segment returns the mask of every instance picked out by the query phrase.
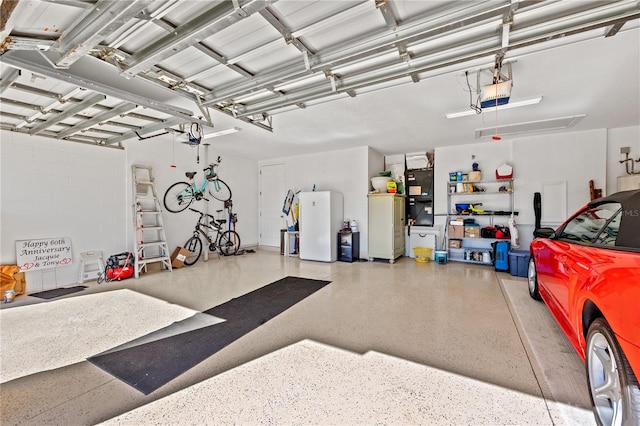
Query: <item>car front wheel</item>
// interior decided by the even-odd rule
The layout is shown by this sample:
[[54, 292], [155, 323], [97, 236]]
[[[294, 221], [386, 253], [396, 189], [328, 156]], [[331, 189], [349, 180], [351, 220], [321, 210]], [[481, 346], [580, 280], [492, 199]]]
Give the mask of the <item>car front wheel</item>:
[[537, 272], [535, 262], [533, 256], [531, 256], [529, 261], [527, 278], [528, 276], [528, 287], [529, 293], [532, 298], [536, 300], [541, 300], [538, 287]]
[[587, 336], [586, 361], [587, 376], [592, 406], [596, 420], [599, 425], [632, 425], [636, 426], [640, 425], [640, 386], [628, 362], [607, 322], [603, 318], [598, 318], [590, 325]]

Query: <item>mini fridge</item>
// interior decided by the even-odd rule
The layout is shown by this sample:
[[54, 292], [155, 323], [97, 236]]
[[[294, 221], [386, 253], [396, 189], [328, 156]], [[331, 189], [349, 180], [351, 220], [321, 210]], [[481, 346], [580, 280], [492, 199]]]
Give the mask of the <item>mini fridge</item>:
[[344, 222], [343, 203], [343, 193], [331, 191], [318, 191], [316, 192], [300, 192], [299, 197], [299, 228], [300, 246], [299, 255], [300, 259], [329, 262], [337, 261], [338, 233], [342, 228]]

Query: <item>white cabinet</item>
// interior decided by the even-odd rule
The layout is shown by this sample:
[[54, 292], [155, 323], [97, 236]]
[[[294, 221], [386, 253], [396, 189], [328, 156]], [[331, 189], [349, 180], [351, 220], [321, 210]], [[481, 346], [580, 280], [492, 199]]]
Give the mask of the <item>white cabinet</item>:
[[405, 254], [405, 199], [404, 195], [386, 193], [368, 194], [368, 252], [369, 260], [377, 259], [388, 259], [390, 263], [394, 263], [395, 259]]

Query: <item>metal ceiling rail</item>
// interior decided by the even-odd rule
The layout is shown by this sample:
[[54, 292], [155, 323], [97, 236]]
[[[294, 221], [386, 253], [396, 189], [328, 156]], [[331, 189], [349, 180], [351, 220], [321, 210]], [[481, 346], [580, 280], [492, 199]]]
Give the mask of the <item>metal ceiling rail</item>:
[[598, 27], [602, 27], [601, 22], [605, 21], [610, 22], [621, 22], [625, 22], [633, 19], [640, 10], [640, 2], [636, 0], [627, 0], [614, 3], [608, 2], [599, 7], [595, 7], [573, 13], [569, 17], [565, 16], [561, 16], [555, 19], [548, 19], [543, 22], [523, 28], [521, 27], [511, 31], [509, 40], [517, 42], [527, 39], [537, 39], [546, 35], [552, 34], [563, 31], [568, 32], [573, 28], [584, 31], [588, 30], [590, 25]]
[[86, 99], [70, 108], [65, 110], [61, 113], [56, 115], [45, 121], [34, 126], [29, 129], [29, 134], [34, 135], [59, 122], [69, 117], [70, 117], [83, 110], [106, 99], [106, 96], [102, 94], [94, 94], [94, 95]]
[[0, 47], [0, 53], [3, 53], [8, 50], [25, 50], [48, 51], [54, 48], [56, 44], [56, 40], [48, 40], [12, 35], [3, 41], [3, 43]]
[[49, 98], [53, 99], [57, 101], [59, 99], [59, 95], [45, 90], [15, 82], [11, 86], [11, 88], [16, 90], [33, 94], [40, 96]]
[[208, 37], [234, 24], [263, 9], [278, 0], [246, 0], [237, 10], [231, 2], [223, 2], [206, 11], [190, 21], [175, 28], [174, 32], [163, 37], [132, 55], [133, 62], [125, 65], [125, 69], [120, 75], [130, 78], [158, 63], [165, 59], [170, 57]]
[[[60, 102], [57, 101], [45, 107], [15, 100], [4, 98], [0, 98], [0, 103], [7, 105], [14, 106], [18, 108], [36, 111], [36, 114], [28, 117], [7, 112], [6, 109], [0, 111], [0, 115], [23, 120], [11, 130], [19, 129], [24, 126], [33, 122], [42, 123], [47, 120], [38, 117], [49, 113], [56, 114], [60, 114], [65, 111], [53, 108]], [[128, 130], [139, 130], [143, 127], [111, 120], [101, 122], [101, 124], [124, 128]], [[163, 122], [162, 119], [140, 114], [129, 112], [127, 116], [134, 119], [151, 122]], [[113, 109], [96, 103], [92, 108], [108, 112]], [[81, 120], [87, 120], [87, 117], [83, 115], [74, 115], [74, 118]], [[78, 99], [68, 99], [68, 102], [78, 103], [82, 101]], [[72, 127], [72, 125], [64, 123], [57, 123], [56, 125], [61, 126]], [[62, 99], [67, 98], [73, 91], [68, 94], [60, 98]], [[92, 128], [92, 130], [99, 131], [104, 131], [101, 129]], [[109, 133], [121, 134], [117, 132], [111, 132]], [[29, 129], [24, 129], [27, 134]]]
[[[184, 95], [184, 91], [195, 93], [199, 95], [203, 95], [211, 91], [196, 84], [194, 81], [213, 71], [216, 66], [210, 68], [196, 73], [189, 76], [176, 76], [166, 70], [155, 67], [150, 68], [145, 74], [138, 74], [141, 76], [165, 75], [174, 80], [177, 92]], [[241, 59], [245, 59], [255, 48], [245, 52], [231, 59], [227, 59], [210, 48], [200, 42], [192, 45], [224, 66], [238, 73], [244, 77], [252, 80], [255, 76], [236, 63]], [[330, 20], [334, 23], [342, 17], [353, 17], [362, 12], [363, 6], [370, 7], [366, 4], [372, 0], [365, 0], [365, 1], [343, 11], [331, 17]], [[324, 19], [310, 24], [302, 30], [297, 30], [296, 33], [302, 35], [309, 29], [313, 28], [318, 29], [317, 27], [321, 25], [326, 25], [328, 19]], [[173, 32], [177, 27], [164, 20], [153, 20], [157, 25], [169, 32]], [[121, 51], [113, 53], [123, 58], [125, 63], [132, 62], [128, 59], [129, 55]], [[250, 123], [266, 129], [271, 130], [270, 126], [265, 126], [254, 121], [247, 121]], [[220, 110], [219, 106], [209, 105], [208, 106]], [[311, 55], [307, 54], [307, 60]], [[179, 82], [187, 82], [183, 85]], [[221, 111], [227, 113], [227, 111]]]
[[[304, 77], [316, 71], [320, 71], [335, 66], [341, 66], [379, 55], [384, 51], [395, 50], [395, 44], [400, 43], [406, 44], [437, 35], [441, 37], [444, 32], [454, 30], [460, 33], [461, 29], [493, 19], [502, 18], [503, 14], [509, 10], [510, 4], [506, 4], [488, 7], [484, 4], [468, 7], [463, 10], [449, 11], [438, 16], [429, 16], [420, 22], [404, 24], [397, 27], [395, 31], [391, 31], [387, 28], [374, 34], [359, 39], [351, 40], [324, 52], [319, 52], [309, 59], [311, 69], [306, 69], [305, 65], [299, 61], [294, 64], [286, 64], [277, 69], [264, 74], [257, 74], [252, 81], [245, 83], [228, 85], [212, 91], [204, 96], [206, 106], [259, 90], [268, 85], [282, 84], [286, 80]], [[473, 16], [468, 15], [470, 8], [473, 12]]]
[[363, 0], [351, 7], [349, 7], [326, 18], [320, 19], [301, 28], [293, 31], [292, 35], [297, 38], [299, 38], [313, 32], [324, 32], [328, 26], [335, 26], [343, 24], [355, 18], [359, 17], [363, 14], [374, 8], [374, 4], [373, 0]]
[[273, 27], [281, 34], [284, 39], [286, 44], [290, 44], [294, 46], [301, 52], [305, 52], [309, 55], [313, 55], [315, 53], [299, 39], [293, 36], [291, 29], [287, 28], [275, 15], [273, 11], [268, 7], [263, 9], [259, 12], [262, 17]]
[[58, 139], [63, 139], [73, 134], [91, 127], [97, 124], [107, 121], [112, 118], [129, 112], [139, 107], [138, 106], [127, 102], [120, 105], [108, 111], [99, 114], [90, 119], [85, 120], [69, 129], [63, 131], [58, 134]]
[[394, 30], [398, 25], [397, 19], [392, 10], [389, 6], [387, 0], [375, 0], [375, 5], [382, 15], [384, 20], [385, 20], [386, 24], [389, 29]]
[[[463, 70], [468, 67], [469, 61], [495, 55], [503, 50], [500, 44], [500, 40], [496, 39], [496, 47], [483, 50], [471, 49], [466, 53], [461, 55], [460, 52], [451, 52], [451, 58], [434, 62], [433, 55], [423, 55], [412, 58], [409, 67], [404, 63], [398, 63], [384, 68], [354, 76], [340, 78], [339, 91], [353, 90], [395, 79], [410, 76], [411, 73], [422, 73], [441, 68], [458, 65], [458, 70]], [[240, 106], [236, 114], [241, 117], [263, 111], [270, 111], [298, 103], [316, 99], [334, 94], [334, 91], [330, 84], [323, 83], [276, 98], [263, 101], [244, 107]], [[509, 46], [508, 51], [513, 52], [521, 48], [538, 45], [540, 50], [544, 49], [543, 44], [551, 40], [564, 40], [566, 45], [572, 41], [567, 40], [568, 36], [610, 26], [620, 22], [640, 18], [640, 12], [626, 14], [622, 16], [574, 26], [554, 33], [540, 34], [535, 37], [514, 43]], [[517, 39], [517, 31], [511, 31], [511, 39]]]
[[[73, 85], [101, 93], [136, 104], [177, 117], [184, 119], [193, 119], [191, 111], [181, 108], [166, 104], [119, 89], [101, 82], [76, 75], [68, 70], [56, 69], [36, 61], [32, 58], [28, 58], [26, 54], [35, 54], [35, 52], [29, 52], [9, 51], [2, 54], [2, 62], [5, 64], [15, 68], [27, 70], [34, 73], [69, 83]], [[38, 52], [44, 56], [45, 52]]]
[[62, 56], [54, 62], [56, 67], [67, 68], [73, 63], [102, 41], [108, 35], [112, 33], [153, 3], [157, 3], [157, 0], [122, 1], [98, 0], [93, 6], [92, 10], [79, 22], [73, 27], [62, 34], [58, 41], [58, 46], [54, 49]]
[[[200, 41], [192, 45], [192, 46], [211, 58], [230, 69], [245, 77], [249, 78], [253, 76], [253, 75], [243, 68], [235, 64], [229, 63], [225, 57], [204, 44]], [[169, 33], [173, 33], [177, 27], [166, 20], [157, 18], [150, 21], [156, 25]], [[215, 66], [204, 71], [210, 72]], [[131, 55], [124, 55], [124, 58], [129, 58]], [[125, 59], [125, 64], [132, 61]], [[122, 51], [118, 51], [117, 55], [121, 55]], [[185, 78], [184, 81], [191, 81]], [[149, 69], [152, 70], [154, 66]]]
[[[207, 89], [201, 87], [194, 83], [188, 83], [180, 77], [166, 70], [154, 66], [145, 72], [135, 76], [165, 89], [170, 89], [175, 93], [192, 101], [201, 109], [205, 107], [200, 101], [199, 94], [206, 93]], [[233, 111], [217, 105], [208, 105], [206, 108], [211, 108], [219, 112], [260, 128], [272, 132], [273, 130], [271, 121], [267, 116], [259, 119], [248, 117], [236, 117]], [[122, 51], [118, 51], [117, 56], [122, 57], [126, 59], [130, 56]], [[197, 43], [194, 47], [206, 49], [206, 46]], [[166, 82], [163, 78], [172, 80], [172, 83]], [[119, 67], [119, 63], [112, 63], [113, 66]], [[207, 124], [213, 127], [213, 123], [207, 123], [203, 122], [202, 124]], [[191, 121], [200, 121], [193, 117]], [[234, 67], [230, 63], [228, 67]]]
[[[16, 120], [21, 120], [23, 121], [27, 119], [27, 117], [22, 115], [12, 113], [5, 111], [0, 111], [0, 116], [4, 116], [15, 119]], [[2, 123], [3, 127], [5, 125], [4, 123]], [[10, 126], [9, 124], [6, 124], [7, 125], [5, 126]], [[11, 130], [13, 127], [11, 126]], [[1, 99], [0, 101], [1, 103]]]
[[137, 138], [141, 135], [149, 134], [157, 132], [181, 124], [190, 123], [190, 121], [173, 117], [166, 120], [153, 124], [146, 126], [136, 131], [131, 131], [116, 137], [110, 138], [104, 141], [104, 145], [112, 145], [117, 144], [125, 140], [133, 138]]
[[[203, 107], [196, 95], [206, 93], [207, 89], [201, 88], [187, 80], [173, 74], [156, 66], [153, 66], [144, 73], [137, 76], [162, 87], [171, 89], [175, 92], [195, 102], [202, 111]], [[235, 71], [244, 77], [251, 78], [253, 75], [237, 64], [230, 63], [224, 57], [200, 42], [196, 42], [193, 47], [230, 69]], [[115, 51], [110, 44], [108, 49], [98, 46], [92, 52], [98, 59], [107, 60], [117, 57], [121, 58], [122, 62], [110, 61], [112, 65], [122, 69], [122, 63], [132, 63], [131, 55], [121, 51]], [[49, 50], [55, 43], [50, 41], [46, 49], [37, 40], [22, 38], [13, 38], [9, 46], [16, 50]], [[233, 117], [268, 131], [273, 131], [271, 122], [268, 118], [254, 119], [247, 117], [239, 118]], [[170, 33], [174, 33], [177, 27], [155, 15], [155, 11], [151, 20], [146, 23], [152, 22]], [[218, 106], [208, 106], [227, 115], [233, 116], [233, 113]], [[173, 85], [164, 83], [158, 76], [165, 76], [174, 81]], [[211, 69], [202, 72], [209, 73]], [[132, 31], [129, 36], [136, 32]]]
[[[260, 118], [244, 117], [236, 117], [233, 111], [228, 110], [224, 107], [216, 105], [210, 105], [206, 106], [202, 105], [199, 95], [207, 92], [208, 90], [192, 82], [187, 82], [182, 78], [166, 70], [153, 66], [146, 72], [135, 76], [165, 89], [170, 89], [175, 93], [180, 95], [196, 103], [199, 109], [206, 108], [211, 108], [226, 115], [268, 131], [272, 132], [273, 128], [270, 118], [266, 116]], [[116, 55], [126, 60], [131, 56], [119, 50]], [[209, 49], [205, 46], [199, 43], [193, 47], [205, 49]], [[202, 122], [213, 127], [213, 123], [209, 123]], [[118, 62], [111, 65], [118, 67]], [[193, 117], [192, 121], [200, 121]], [[228, 63], [228, 67], [235, 67]], [[171, 80], [171, 83], [165, 80]], [[98, 54], [98, 57], [102, 56]]]
[[[81, 135], [72, 136], [64, 140], [66, 141], [80, 143], [96, 146], [97, 145], [103, 146], [108, 148], [121, 149], [125, 149], [120, 145], [104, 145], [105, 139], [97, 138]], [[0, 129], [5, 130], [11, 132], [15, 132], [19, 133], [28, 134], [28, 131], [24, 129], [15, 129], [8, 125], [4, 124], [0, 124]], [[57, 139], [57, 134], [54, 132], [46, 130], [38, 134], [39, 136], [52, 138], [53, 139]]]
[[[97, 124], [123, 128], [130, 132], [128, 137], [135, 137], [135, 131], [142, 131], [143, 126], [130, 124], [112, 120], [110, 118], [120, 115], [153, 123], [161, 123], [164, 127], [167, 122], [161, 119], [131, 112], [126, 113], [129, 108], [132, 112], [137, 106], [126, 103], [115, 109], [98, 104], [93, 105], [92, 108], [106, 111], [91, 119], [77, 113], [72, 116], [82, 122], [76, 125], [59, 122], [54, 125], [67, 128], [58, 133], [48, 130], [44, 130], [38, 134], [58, 139], [64, 138], [70, 141], [78, 141], [72, 134], [86, 131], [105, 134], [112, 138], [124, 135], [124, 133], [108, 130], [98, 127], [91, 127]], [[21, 121], [18, 125], [13, 126], [7, 123], [2, 123], [2, 129], [30, 134], [30, 128], [21, 129], [24, 125], [34, 122], [39, 125], [44, 123], [48, 126], [53, 124], [38, 116], [49, 113], [56, 114], [62, 114], [65, 110], [58, 110], [53, 108], [58, 102], [46, 107], [4, 98], [0, 98], [0, 103], [23, 109], [37, 111], [34, 115], [30, 117], [9, 112], [5, 109], [0, 112], [0, 116], [6, 117]], [[92, 138], [94, 144], [105, 144], [106, 138]], [[69, 99], [68, 102], [79, 103], [83, 101], [76, 99]], [[86, 141], [91, 136], [83, 136], [83, 143], [90, 143]], [[61, 98], [70, 97], [73, 90]], [[55, 93], [48, 97], [56, 97]]]
[[[147, 16], [148, 11], [142, 11], [141, 13], [140, 20], [134, 24], [123, 33], [119, 35], [117, 39], [112, 41], [107, 45], [111, 49], [116, 49], [128, 41], [144, 31], [149, 27], [160, 23], [162, 18], [180, 5], [180, 0], [170, 0], [172, 1], [166, 2], [153, 12]], [[157, 5], [155, 2], [153, 6]]]
[[0, 94], [2, 93], [9, 87], [20, 77], [21, 73], [19, 69], [12, 69], [8, 71], [7, 71], [0, 81]]
[[[202, 11], [183, 24], [172, 24], [168, 13], [180, 5], [176, 0], [98, 1], [44, 0], [53, 3], [85, 8], [82, 18], [65, 30], [58, 40], [34, 37], [10, 36], [0, 49], [3, 63], [15, 69], [2, 74], [0, 93], [9, 88], [35, 93], [57, 101], [45, 107], [30, 106], [39, 112], [30, 117], [8, 112], [1, 115], [22, 121], [15, 129], [36, 122], [28, 132], [85, 141], [92, 137], [75, 133], [92, 131], [111, 135], [109, 139], [92, 138], [102, 144], [111, 145], [136, 136], [136, 131], [152, 132], [176, 125], [201, 120], [193, 117], [193, 112], [106, 84], [100, 77], [86, 77], [67, 68], [80, 58], [92, 55], [117, 67], [114, 76], [137, 77], [193, 101], [212, 126], [207, 107], [271, 131], [271, 113], [291, 106], [304, 107], [305, 103], [346, 93], [355, 97], [356, 91], [410, 78], [414, 82], [429, 75], [466, 69], [499, 53], [526, 55], [554, 46], [573, 43], [578, 37], [601, 37], [594, 30], [610, 27], [605, 35], [612, 35], [627, 21], [640, 18], [640, 0], [622, 0], [611, 2], [578, 3], [544, 0], [456, 1], [401, 21], [387, 0], [351, 2], [329, 17], [325, 16], [301, 28], [291, 29], [272, 6], [277, 0], [239, 0], [203, 3]], [[77, 115], [86, 100], [63, 111], [53, 109], [61, 99], [59, 95], [16, 83], [21, 69], [102, 94], [90, 97], [109, 96], [126, 102], [113, 109], [97, 103], [92, 107], [104, 111], [91, 118]], [[276, 30], [282, 37], [263, 37], [248, 50], [229, 59], [216, 50], [213, 35], [253, 15], [258, 14]], [[255, 74], [243, 68], [243, 62], [254, 55], [263, 55], [265, 46], [282, 47], [283, 40], [302, 52], [295, 59]], [[372, 17], [376, 30], [313, 52], [313, 39], [329, 26], [360, 24], [366, 16], [368, 26]], [[218, 63], [208, 70], [200, 69], [187, 76], [177, 76], [171, 70], [170, 61], [161, 62], [191, 46]], [[128, 53], [118, 48], [153, 24], [167, 32], [138, 51]], [[152, 125], [141, 127], [109, 120], [125, 113], [134, 118], [136, 105], [171, 116], [167, 119], [138, 116], [141, 120], [156, 121]], [[211, 69], [224, 66], [240, 75], [233, 82], [218, 86], [206, 78]], [[128, 128], [124, 134], [96, 128], [100, 123]], [[83, 117], [82, 123], [72, 125], [60, 122], [70, 116]], [[36, 118], [49, 112], [58, 114], [49, 120]], [[45, 129], [56, 125], [65, 129], [56, 133]], [[111, 42], [109, 33], [117, 34]]]

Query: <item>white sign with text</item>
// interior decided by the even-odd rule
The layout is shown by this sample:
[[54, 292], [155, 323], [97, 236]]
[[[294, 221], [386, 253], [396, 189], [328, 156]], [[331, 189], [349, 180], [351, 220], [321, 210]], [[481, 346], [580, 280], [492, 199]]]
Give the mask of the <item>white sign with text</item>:
[[16, 241], [16, 246], [17, 264], [22, 272], [53, 268], [68, 265], [72, 263], [71, 239], [67, 237], [55, 238], [31, 240], [24, 240]]

